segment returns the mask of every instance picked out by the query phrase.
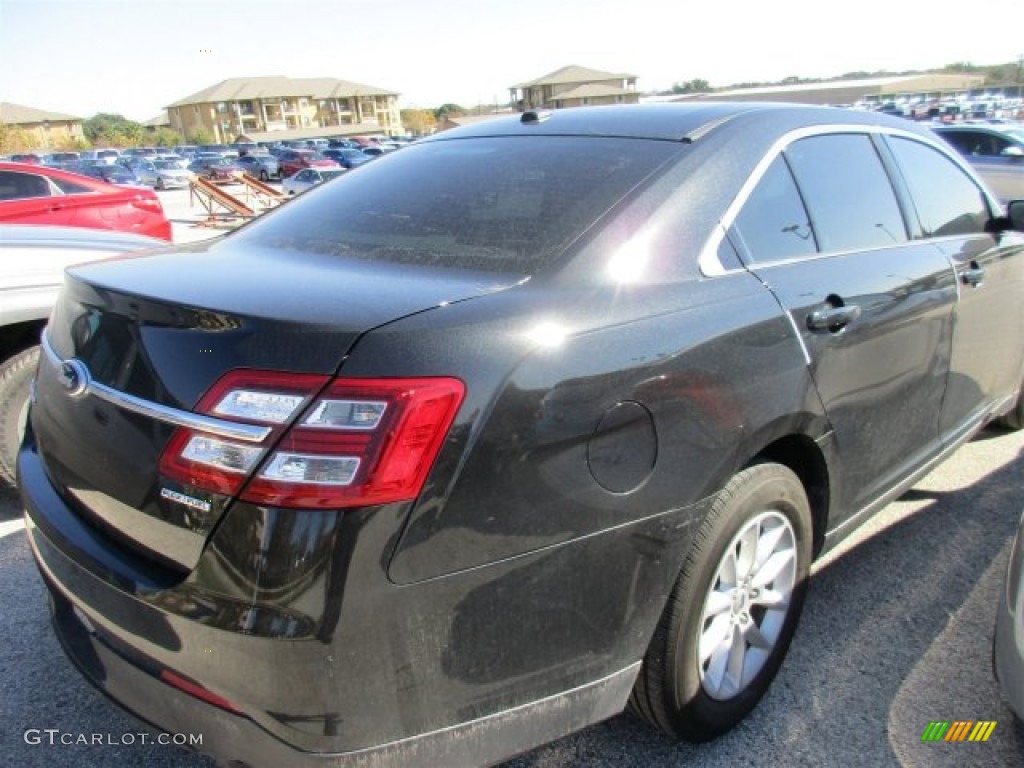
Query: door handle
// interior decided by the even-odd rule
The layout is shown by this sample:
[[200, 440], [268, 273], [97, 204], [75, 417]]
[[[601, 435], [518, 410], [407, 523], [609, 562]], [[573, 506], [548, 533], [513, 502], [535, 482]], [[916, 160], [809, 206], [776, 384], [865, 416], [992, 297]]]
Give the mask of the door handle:
[[983, 281], [985, 273], [985, 269], [976, 265], [975, 263], [972, 263], [971, 267], [965, 270], [961, 274], [961, 278], [964, 283], [976, 287], [981, 285]]
[[811, 312], [806, 319], [808, 330], [826, 330], [835, 333], [841, 330], [858, 317], [862, 311], [861, 307], [856, 305], [845, 305], [836, 307], [828, 306]]

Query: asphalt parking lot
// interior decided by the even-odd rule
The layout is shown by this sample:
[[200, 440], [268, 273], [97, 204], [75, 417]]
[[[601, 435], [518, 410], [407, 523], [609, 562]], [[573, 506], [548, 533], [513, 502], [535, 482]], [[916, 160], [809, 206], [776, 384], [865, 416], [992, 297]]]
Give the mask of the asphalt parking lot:
[[[1024, 730], [1001, 701], [991, 670], [991, 640], [994, 615], [1012, 535], [1024, 505], [1024, 434], [987, 430], [817, 565], [804, 617], [780, 676], [755, 712], [736, 731], [712, 743], [698, 746], [670, 743], [628, 713], [512, 760], [505, 768], [598, 768], [755, 765], [934, 768], [984, 766], [1024, 767]], [[20, 520], [21, 509], [13, 489], [0, 484], [0, 633], [0, 686], [0, 764], [25, 767], [100, 766], [212, 768], [211, 760], [173, 747], [141, 744], [141, 728], [88, 686], [65, 659], [50, 630], [43, 588], [33, 565]], [[998, 724], [987, 743], [921, 743], [921, 735], [931, 720], [995, 720]], [[52, 744], [45, 729], [59, 730]], [[88, 743], [100, 733], [104, 744]]]

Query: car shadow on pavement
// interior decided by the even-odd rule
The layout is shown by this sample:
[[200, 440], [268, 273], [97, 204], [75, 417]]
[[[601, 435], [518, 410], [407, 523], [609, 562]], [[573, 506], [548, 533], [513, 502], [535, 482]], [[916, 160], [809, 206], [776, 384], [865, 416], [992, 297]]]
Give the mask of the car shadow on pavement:
[[[778, 677], [761, 703], [736, 730], [705, 746], [672, 742], [627, 713], [507, 762], [502, 768], [625, 766], [727, 766], [757, 764], [800, 766], [901, 766], [905, 768], [933, 768], [937, 766], [1024, 766], [1024, 731], [1002, 700], [990, 666], [995, 609], [1004, 578], [1010, 545], [1024, 506], [1024, 465], [1015, 449], [1001, 452], [1003, 462], [972, 482], [961, 472], [929, 475], [815, 566], [804, 614], [793, 645]], [[998, 725], [987, 743], [921, 743], [921, 736], [931, 720], [996, 720]], [[957, 453], [973, 451], [981, 467], [1004, 431], [992, 430]]]

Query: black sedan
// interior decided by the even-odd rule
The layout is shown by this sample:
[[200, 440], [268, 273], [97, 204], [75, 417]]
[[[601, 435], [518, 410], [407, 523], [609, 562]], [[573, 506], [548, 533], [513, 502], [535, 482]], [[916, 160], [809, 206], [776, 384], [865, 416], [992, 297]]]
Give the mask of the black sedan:
[[31, 545], [49, 592], [56, 631], [82, 674], [141, 719], [169, 731], [203, 733], [202, 748], [225, 763], [251, 765], [486, 765], [614, 714], [628, 706], [672, 737], [706, 741], [734, 727], [757, 704], [782, 663], [801, 613], [811, 562], [993, 420], [1021, 428], [1024, 369], [1024, 200], [1003, 209], [961, 158], [927, 129], [883, 115], [784, 105], [702, 103], [585, 108], [501, 118], [437, 135], [311, 191], [216, 241], [171, 252], [71, 269], [47, 330], [18, 470]]

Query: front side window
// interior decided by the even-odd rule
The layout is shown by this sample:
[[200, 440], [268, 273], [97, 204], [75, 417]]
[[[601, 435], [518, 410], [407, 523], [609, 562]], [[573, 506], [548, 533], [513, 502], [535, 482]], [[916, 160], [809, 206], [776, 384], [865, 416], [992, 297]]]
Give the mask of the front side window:
[[983, 233], [990, 215], [983, 193], [970, 177], [950, 159], [933, 147], [908, 139], [891, 137], [889, 143], [912, 196], [925, 238]]
[[736, 218], [734, 229], [738, 234], [750, 259], [757, 264], [817, 254], [817, 246], [810, 220], [785, 159], [780, 154], [771, 164], [756, 186]]
[[794, 142], [784, 151], [809, 212], [820, 249], [826, 252], [840, 252], [884, 247], [908, 241], [905, 225], [893, 188], [869, 135], [852, 133], [815, 136]]

